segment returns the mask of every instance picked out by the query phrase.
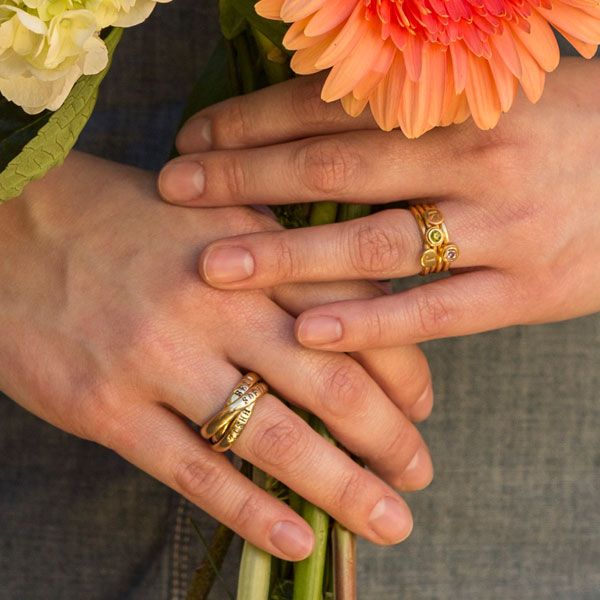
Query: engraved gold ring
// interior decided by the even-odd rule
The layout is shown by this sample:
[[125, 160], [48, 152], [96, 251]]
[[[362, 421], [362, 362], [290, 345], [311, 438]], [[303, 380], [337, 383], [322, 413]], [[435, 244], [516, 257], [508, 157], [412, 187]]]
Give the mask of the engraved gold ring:
[[210, 441], [212, 449], [218, 452], [224, 452], [229, 449], [242, 433], [252, 414], [256, 401], [268, 391], [268, 385], [261, 381], [261, 377], [253, 372], [249, 372], [239, 381], [230, 394], [223, 408], [201, 427], [200, 433], [202, 437]]
[[416, 204], [409, 207], [410, 211], [414, 217], [419, 227], [423, 242], [423, 249], [420, 259], [421, 270], [420, 275], [426, 275], [448, 270], [459, 257], [459, 249], [457, 245], [451, 242], [441, 211], [433, 204]]

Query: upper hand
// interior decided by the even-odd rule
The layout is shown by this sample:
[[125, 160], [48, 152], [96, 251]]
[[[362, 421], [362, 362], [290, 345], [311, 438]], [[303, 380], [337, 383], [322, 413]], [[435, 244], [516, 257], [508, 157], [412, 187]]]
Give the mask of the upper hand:
[[[296, 323], [296, 337], [306, 346], [346, 351], [419, 342], [427, 339], [468, 334], [515, 324], [547, 322], [587, 314], [600, 309], [600, 246], [597, 241], [600, 226], [600, 104], [600, 61], [566, 60], [549, 79], [545, 95], [536, 107], [521, 98], [493, 132], [481, 132], [472, 123], [436, 130], [417, 140], [406, 140], [400, 131], [380, 132], [367, 114], [353, 120], [337, 105], [327, 105], [319, 100], [320, 78], [302, 78], [206, 109], [187, 123], [176, 142], [184, 155], [165, 166], [160, 178], [160, 190], [168, 201], [189, 206], [216, 206], [259, 203], [271, 204], [325, 200], [374, 204], [423, 198], [436, 203], [443, 212], [451, 239], [461, 250], [456, 276], [429, 283], [394, 296], [338, 302], [307, 310]], [[244, 235], [213, 242], [200, 255], [200, 273], [207, 283], [221, 289], [253, 289], [285, 282], [404, 277], [419, 272], [422, 244], [419, 229], [409, 211], [395, 208], [350, 222], [305, 229]]]
[[0, 207], [0, 241], [2, 245], [0, 311], [0, 388], [33, 413], [65, 430], [106, 445], [186, 497], [254, 543], [272, 553], [292, 560], [305, 557], [312, 543], [312, 531], [295, 512], [241, 475], [224, 456], [214, 453], [185, 420], [201, 424], [218, 411], [243, 370], [255, 370], [285, 399], [318, 415], [349, 450], [363, 458], [373, 471], [367, 471], [317, 434], [273, 394], [261, 398], [248, 425], [233, 448], [236, 453], [277, 478], [363, 536], [377, 543], [392, 543], [404, 538], [412, 528], [409, 510], [394, 488], [409, 490], [427, 485], [432, 475], [429, 453], [411, 420], [425, 417], [432, 406], [429, 373], [424, 356], [414, 347], [346, 356], [304, 349], [293, 338], [293, 314], [319, 303], [342, 297], [371, 297], [378, 292], [368, 285], [293, 285], [262, 292], [224, 292], [207, 287], [195, 274], [195, 256], [208, 242], [240, 232], [263, 231], [279, 227], [269, 218], [245, 208], [188, 211], [159, 202], [152, 174], [73, 153], [64, 165], [28, 187], [23, 196]]

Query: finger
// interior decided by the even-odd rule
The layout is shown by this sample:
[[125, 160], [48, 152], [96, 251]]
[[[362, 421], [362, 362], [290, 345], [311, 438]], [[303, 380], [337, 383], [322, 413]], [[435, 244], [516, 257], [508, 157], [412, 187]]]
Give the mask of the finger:
[[246, 429], [234, 448], [236, 453], [278, 479], [312, 503], [320, 507], [350, 530], [375, 543], [382, 544], [393, 544], [404, 540], [412, 531], [412, 517], [405, 501], [379, 478], [359, 465], [343, 452], [318, 435], [305, 421], [271, 395], [267, 395], [256, 405], [255, 412]]
[[[213, 287], [233, 289], [262, 288], [289, 282], [326, 281], [357, 279], [384, 279], [413, 275], [421, 270], [420, 257], [423, 251], [423, 242], [417, 222], [407, 209], [390, 209], [360, 219], [316, 227], [257, 233], [219, 240], [207, 246], [202, 253], [199, 262], [199, 271], [204, 280]], [[482, 240], [490, 228], [476, 225], [478, 209], [456, 201], [446, 201], [440, 204], [452, 241], [460, 247], [461, 254], [454, 266], [467, 267], [486, 265], [494, 254], [493, 239]]]
[[271, 319], [271, 323], [278, 323], [277, 330], [266, 322], [260, 327], [269, 344], [254, 341], [231, 348], [231, 359], [237, 364], [243, 364], [260, 372], [279, 393], [291, 402], [320, 417], [336, 438], [349, 450], [360, 457], [378, 474], [397, 489], [408, 490], [422, 489], [430, 483], [433, 475], [431, 460], [426, 445], [416, 428], [375, 383], [358, 363], [346, 355], [310, 352], [298, 345], [293, 338], [291, 321], [289, 335], [281, 326], [283, 318]]
[[[433, 404], [433, 390], [428, 362], [422, 351], [415, 345], [381, 349], [374, 349], [353, 353], [352, 357], [361, 365], [394, 403], [413, 421], [421, 421], [427, 418], [431, 412]], [[324, 304], [349, 299], [369, 299], [383, 296], [383, 291], [367, 281], [311, 284], [293, 284], [278, 286], [272, 290], [271, 298], [291, 315], [296, 316], [305, 311]]]
[[177, 135], [176, 146], [181, 155], [213, 149], [227, 149], [268, 145], [314, 135], [362, 129], [373, 129], [377, 127], [369, 110], [354, 118], [347, 115], [339, 102], [327, 103], [321, 100], [321, 90], [325, 77], [320, 74], [315, 76], [298, 78], [251, 93], [226, 100], [201, 111], [188, 120]]
[[525, 300], [510, 276], [504, 272], [492, 270], [481, 270], [465, 273], [417, 287], [398, 294], [365, 301], [361, 300], [340, 302], [312, 309], [300, 315], [296, 323], [296, 337], [304, 346], [337, 351], [352, 351], [418, 343], [433, 339], [467, 335], [517, 324], [526, 312]]
[[351, 353], [351, 357], [361, 364], [373, 380], [404, 414], [413, 422], [421, 422], [428, 418], [432, 410], [434, 397], [431, 373], [426, 356], [417, 345], [407, 345], [382, 349], [378, 348]]
[[[284, 483], [303, 497], [323, 509], [351, 530], [376, 543], [383, 544], [397, 543], [409, 535], [412, 528], [412, 518], [408, 508], [400, 496], [380, 479], [360, 466], [340, 450], [321, 437], [303, 420], [271, 394], [267, 394], [257, 401], [251, 418], [232, 449], [237, 454]], [[194, 402], [193, 390], [199, 386], [193, 383], [186, 396], [175, 399], [174, 404], [184, 414], [197, 423], [204, 423], [211, 414], [207, 414], [207, 405]], [[213, 413], [219, 412], [231, 388], [237, 381], [237, 375], [219, 395], [211, 395], [211, 402], [214, 406]], [[266, 381], [270, 384], [270, 377], [263, 372]]]
[[255, 485], [234, 468], [225, 456], [213, 452], [203, 440], [177, 416], [161, 406], [144, 404], [132, 410], [124, 426], [113, 427], [106, 444], [126, 459], [176, 491], [255, 545], [274, 555], [287, 560], [298, 560], [304, 558], [311, 552], [314, 541], [314, 536], [309, 526], [293, 510]]
[[413, 198], [446, 196], [456, 191], [469, 189], [473, 182], [472, 165], [462, 158], [461, 149], [452, 147], [451, 142], [440, 143], [439, 136], [427, 136], [418, 140], [407, 140], [400, 131], [358, 131], [335, 135], [315, 137], [262, 148], [206, 152], [178, 157], [163, 167], [158, 182], [159, 191], [166, 201], [191, 206], [222, 206], [256, 204], [286, 204], [324, 200], [373, 204]]

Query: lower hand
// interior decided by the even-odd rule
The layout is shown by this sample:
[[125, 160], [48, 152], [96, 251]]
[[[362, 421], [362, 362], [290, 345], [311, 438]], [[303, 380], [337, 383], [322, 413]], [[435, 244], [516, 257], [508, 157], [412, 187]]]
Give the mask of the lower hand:
[[[188, 122], [178, 137], [179, 152], [188, 153], [167, 165], [160, 176], [160, 188], [166, 200], [188, 206], [217, 206], [258, 203], [270, 204], [324, 200], [373, 204], [422, 198], [436, 203], [444, 215], [451, 239], [461, 248], [455, 275], [391, 296], [331, 303], [303, 312], [296, 323], [296, 336], [304, 346], [342, 351], [416, 343], [435, 338], [469, 334], [516, 324], [542, 323], [584, 315], [600, 310], [600, 246], [596, 241], [600, 230], [600, 61], [566, 60], [549, 78], [545, 95], [536, 107], [522, 98], [491, 133], [478, 130], [471, 122], [434, 131], [415, 141], [405, 139], [400, 131], [380, 132], [367, 114], [353, 120], [338, 106], [319, 101], [320, 78], [302, 78], [206, 109]], [[410, 211], [394, 208], [347, 223], [297, 230], [258, 233], [219, 240], [203, 250], [199, 268], [204, 281], [219, 289], [250, 289], [297, 281], [331, 281], [341, 279], [383, 279], [417, 274], [422, 246], [421, 234]], [[231, 258], [244, 257], [243, 269]]]
[[23, 196], [0, 207], [0, 242], [2, 246], [0, 310], [0, 387], [30, 411], [62, 429], [106, 446], [179, 492], [261, 548], [293, 561], [309, 554], [313, 532], [295, 512], [241, 475], [224, 456], [213, 452], [185, 420], [201, 424], [218, 411], [243, 370], [255, 370], [287, 400], [320, 416], [337, 438], [372, 468], [368, 472], [318, 435], [274, 395], [263, 396], [233, 450], [330, 513], [349, 528], [377, 543], [395, 543], [407, 536], [411, 528], [411, 513], [394, 488], [416, 490], [431, 481], [431, 464], [425, 444], [408, 417], [424, 418], [432, 407], [429, 374], [423, 355], [414, 347], [349, 356], [304, 349], [293, 338], [293, 315], [311, 306], [342, 297], [372, 297], [378, 293], [368, 284], [286, 286], [262, 292], [225, 292], [213, 289], [198, 280], [193, 263], [206, 243], [235, 233], [278, 229], [272, 219], [246, 208], [188, 211], [159, 202], [153, 175], [83, 155], [72, 154], [63, 166], [27, 188]]

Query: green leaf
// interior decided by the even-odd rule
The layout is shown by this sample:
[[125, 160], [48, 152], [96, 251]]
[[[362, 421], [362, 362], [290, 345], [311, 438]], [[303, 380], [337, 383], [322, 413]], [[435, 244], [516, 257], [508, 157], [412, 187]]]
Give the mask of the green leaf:
[[36, 115], [30, 115], [26, 113], [17, 105], [0, 96], [0, 171], [4, 170], [12, 159], [20, 153], [24, 147], [37, 133], [42, 126], [46, 124], [52, 113], [48, 110]]
[[253, 0], [229, 0], [231, 6], [235, 8], [242, 16], [246, 18], [251, 27], [259, 31], [278, 47], [283, 49], [282, 41], [284, 36], [288, 29], [289, 25], [282, 22], [266, 19], [257, 14], [254, 7], [255, 3]]
[[[108, 71], [113, 54], [122, 34], [122, 30], [114, 27], [105, 39], [109, 54], [109, 63], [105, 69], [96, 75], [84, 76], [80, 78], [63, 104], [57, 111], [50, 113], [44, 123], [38, 123], [39, 127], [32, 138], [23, 146], [19, 154], [10, 160], [0, 174], [0, 202], [19, 196], [27, 183], [42, 176], [50, 169], [62, 163], [72, 148], [92, 113], [96, 100], [99, 86]], [[19, 141], [15, 137], [11, 143], [14, 149]]]
[[226, 39], [231, 40], [243, 32], [247, 25], [246, 18], [231, 4], [230, 0], [219, 0], [219, 6], [220, 24], [222, 32]]
[[187, 104], [183, 117], [183, 122], [200, 110], [236, 95], [238, 92], [232, 83], [231, 78], [227, 76], [229, 67], [228, 60], [228, 43], [225, 39], [221, 38], [218, 43], [213, 52], [200, 77], [194, 87], [188, 100]]

